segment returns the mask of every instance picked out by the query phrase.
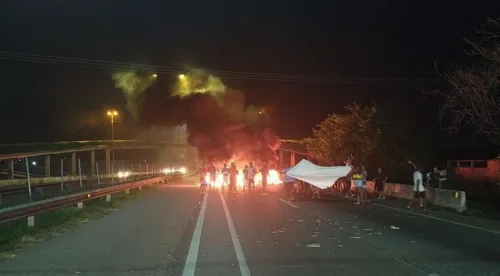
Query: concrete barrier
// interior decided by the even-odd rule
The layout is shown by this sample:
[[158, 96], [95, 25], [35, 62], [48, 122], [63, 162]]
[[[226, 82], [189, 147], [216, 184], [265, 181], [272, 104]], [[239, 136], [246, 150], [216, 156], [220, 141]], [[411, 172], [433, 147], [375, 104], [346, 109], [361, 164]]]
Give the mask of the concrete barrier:
[[[426, 198], [429, 203], [433, 205], [438, 206], [449, 208], [462, 212], [467, 209], [466, 202], [466, 195], [465, 191], [459, 191], [435, 188], [426, 188]], [[400, 184], [392, 183], [385, 183], [384, 194], [387, 196], [408, 200], [412, 199], [414, 193], [413, 189], [413, 185]], [[371, 181], [367, 181], [367, 191], [371, 194], [375, 192], [375, 183]], [[353, 184], [350, 189], [354, 190]]]
[[426, 197], [429, 202], [434, 205], [450, 208], [457, 210], [458, 212], [462, 212], [467, 210], [466, 199], [466, 191], [460, 191], [450, 190], [435, 188], [427, 188]]

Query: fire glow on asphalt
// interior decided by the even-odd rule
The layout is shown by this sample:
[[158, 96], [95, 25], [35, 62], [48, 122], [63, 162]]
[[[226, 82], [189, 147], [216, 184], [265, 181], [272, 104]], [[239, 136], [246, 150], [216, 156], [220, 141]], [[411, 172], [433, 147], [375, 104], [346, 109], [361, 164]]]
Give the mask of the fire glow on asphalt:
[[[269, 170], [268, 175], [268, 185], [274, 185], [282, 183], [279, 172], [275, 170]], [[218, 173], [217, 172], [215, 182], [213, 184], [211, 180], [210, 174], [206, 174], [205, 179], [205, 181], [214, 187], [218, 188], [222, 187], [224, 183], [224, 179], [222, 174]], [[237, 177], [237, 182], [236, 184], [238, 188], [242, 188], [244, 185], [244, 176], [243, 171], [239, 170]], [[262, 175], [260, 172], [256, 174], [255, 179], [255, 186], [261, 185], [262, 183]]]

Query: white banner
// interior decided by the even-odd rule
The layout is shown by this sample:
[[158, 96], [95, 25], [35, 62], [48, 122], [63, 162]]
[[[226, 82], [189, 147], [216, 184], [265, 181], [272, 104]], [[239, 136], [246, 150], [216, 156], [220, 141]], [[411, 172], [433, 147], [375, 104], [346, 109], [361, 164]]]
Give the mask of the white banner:
[[347, 166], [343, 166], [325, 167], [318, 166], [308, 161], [303, 159], [296, 165], [286, 172], [286, 175], [303, 181], [319, 188], [324, 189], [331, 187], [338, 179], [347, 176], [351, 170], [351, 167]]

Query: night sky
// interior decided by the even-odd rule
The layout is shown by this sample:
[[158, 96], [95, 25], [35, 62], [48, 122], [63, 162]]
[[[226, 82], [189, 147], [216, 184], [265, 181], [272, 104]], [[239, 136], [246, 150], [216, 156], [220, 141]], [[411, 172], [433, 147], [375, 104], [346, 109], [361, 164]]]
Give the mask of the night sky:
[[[452, 64], [467, 60], [463, 36], [474, 38], [474, 29], [484, 23], [487, 17], [500, 18], [500, 1], [334, 1], [214, 1], [50, 0], [4, 0], [0, 13], [0, 51], [7, 51], [176, 67], [197, 66], [211, 70], [316, 76], [326, 76], [336, 82], [315, 83], [297, 80], [290, 82], [221, 78], [228, 86], [245, 92], [248, 104], [263, 106], [272, 115], [273, 127], [282, 138], [301, 138], [310, 134], [313, 127], [329, 113], [342, 111], [344, 106], [352, 101], [407, 105], [419, 112], [438, 114], [436, 99], [420, 92], [444, 86], [434, 66], [443, 71]], [[123, 93], [114, 87], [111, 68], [90, 68], [77, 66], [27, 62], [0, 59], [2, 107], [0, 113], [3, 119], [1, 142], [49, 141], [95, 139], [109, 139], [109, 130], [104, 111], [111, 106], [121, 110], [121, 120], [117, 125], [117, 139], [134, 138], [137, 132], [130, 115], [126, 114]], [[392, 79], [401, 77], [404, 81], [371, 84], [361, 83], [368, 78]], [[173, 76], [159, 73], [164, 87]], [[345, 83], [340, 77], [353, 78], [352, 83]], [[161, 84], [151, 89], [165, 89]]]

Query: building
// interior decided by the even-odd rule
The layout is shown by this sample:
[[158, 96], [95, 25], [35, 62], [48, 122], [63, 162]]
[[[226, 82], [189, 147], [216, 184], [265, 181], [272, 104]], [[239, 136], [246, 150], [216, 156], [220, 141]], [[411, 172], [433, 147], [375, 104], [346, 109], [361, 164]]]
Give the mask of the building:
[[448, 166], [451, 175], [460, 178], [473, 181], [495, 183], [500, 182], [500, 156], [496, 158], [488, 160], [454, 160], [448, 161]]

